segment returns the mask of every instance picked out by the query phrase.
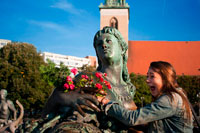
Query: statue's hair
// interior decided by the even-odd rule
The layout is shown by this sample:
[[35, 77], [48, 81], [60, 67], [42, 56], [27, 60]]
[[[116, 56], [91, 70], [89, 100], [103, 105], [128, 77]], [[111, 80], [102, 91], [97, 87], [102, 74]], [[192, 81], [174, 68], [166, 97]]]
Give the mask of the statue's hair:
[[98, 59], [98, 64], [99, 64], [97, 69], [98, 70], [96, 71], [101, 70], [102, 64], [100, 58], [99, 60], [99, 55], [97, 53], [96, 46], [96, 42], [99, 37], [106, 33], [113, 35], [117, 38], [118, 42], [119, 43], [122, 50], [122, 53], [121, 54], [123, 58], [123, 65], [122, 76], [123, 80], [127, 83], [131, 83], [130, 82], [127, 66], [127, 57], [126, 52], [128, 48], [128, 46], [126, 42], [119, 31], [115, 28], [106, 26], [107, 27], [105, 27], [101, 30], [98, 31], [95, 35], [93, 44], [96, 51], [96, 52]]

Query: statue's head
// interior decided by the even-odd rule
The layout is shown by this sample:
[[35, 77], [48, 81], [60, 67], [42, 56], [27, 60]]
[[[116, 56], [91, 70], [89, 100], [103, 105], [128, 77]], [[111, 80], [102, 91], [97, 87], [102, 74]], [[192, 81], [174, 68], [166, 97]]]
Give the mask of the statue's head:
[[126, 52], [128, 48], [128, 46], [126, 42], [119, 31], [116, 29], [112, 27], [107, 27], [107, 26], [100, 30], [95, 34], [94, 41], [94, 43], [93, 44], [96, 51], [96, 53], [98, 60], [98, 65], [99, 63], [97, 70], [100, 71], [102, 67], [102, 60], [105, 59], [112, 58], [112, 59], [117, 61], [122, 60], [122, 61], [123, 77], [124, 81], [128, 80], [128, 75], [127, 66], [127, 57]]
[[3, 89], [1, 89], [0, 92], [0, 100], [5, 100], [7, 96], [7, 90]]
[[[122, 56], [123, 58], [127, 58], [126, 56], [126, 52], [128, 48], [128, 46], [121, 34], [118, 30], [112, 27], [104, 27], [103, 29], [98, 31], [95, 35], [94, 40], [94, 48], [95, 48], [98, 59], [99, 67], [101, 67], [101, 56], [104, 56], [105, 53], [105, 56], [115, 56], [115, 54], [118, 55]], [[99, 52], [98, 47], [99, 45], [103, 45], [100, 47], [112, 47], [107, 51], [103, 53]], [[112, 44], [109, 44], [110, 42], [109, 43], [110, 39]], [[111, 46], [111, 45], [115, 45], [116, 46]], [[103, 48], [102, 48], [103, 50], [105, 49]]]

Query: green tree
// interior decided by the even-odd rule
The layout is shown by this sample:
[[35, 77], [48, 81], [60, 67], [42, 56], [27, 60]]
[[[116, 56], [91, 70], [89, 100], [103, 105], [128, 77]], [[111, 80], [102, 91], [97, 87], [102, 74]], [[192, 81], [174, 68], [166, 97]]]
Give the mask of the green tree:
[[56, 67], [56, 64], [52, 62], [52, 61], [48, 59], [46, 64], [41, 65], [40, 67], [40, 71], [42, 76], [42, 80], [48, 83], [48, 85], [52, 86], [53, 88], [63, 85], [65, 81], [67, 76], [70, 74], [70, 71], [67, 66], [66, 66], [62, 63], [60, 63], [59, 67]]
[[88, 72], [92, 72], [96, 71], [96, 68], [92, 66], [84, 65], [80, 68], [79, 69], [80, 72], [84, 71]]
[[8, 96], [11, 100], [15, 101], [17, 99], [21, 102], [26, 110], [35, 109], [41, 109], [43, 106], [45, 101], [48, 97], [52, 89], [50, 85], [47, 85], [49, 84], [40, 79], [42, 78], [39, 69], [40, 65], [44, 63], [43, 59], [40, 55], [40, 53], [37, 53], [36, 49], [33, 45], [25, 43], [10, 43], [2, 48], [0, 51], [0, 88], [3, 89], [7, 89], [8, 91]]
[[134, 101], [137, 105], [138, 106], [140, 107], [151, 102], [151, 95], [148, 85], [146, 83], [146, 76], [141, 75], [137, 75], [133, 73], [130, 74], [131, 83], [135, 85], [136, 89], [136, 93], [134, 99]]
[[181, 75], [183, 76], [178, 76], [177, 83], [178, 81], [179, 86], [183, 88], [187, 93], [187, 95], [191, 103], [194, 104], [197, 102], [199, 102], [199, 97], [196, 95], [200, 94], [200, 76], [193, 76]]

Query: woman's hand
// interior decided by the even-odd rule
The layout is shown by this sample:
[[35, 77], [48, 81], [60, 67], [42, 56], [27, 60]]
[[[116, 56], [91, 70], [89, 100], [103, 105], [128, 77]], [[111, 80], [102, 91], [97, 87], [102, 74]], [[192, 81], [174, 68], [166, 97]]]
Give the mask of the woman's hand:
[[103, 97], [101, 96], [97, 96], [97, 99], [99, 103], [104, 105], [108, 103], [110, 100], [108, 99], [104, 96]]
[[[137, 110], [137, 107], [134, 101], [130, 101], [128, 102], [124, 102], [124, 107], [129, 110]], [[111, 101], [104, 96], [103, 97], [101, 96], [97, 96], [97, 99], [99, 103], [104, 105], [109, 104], [107, 103]]]

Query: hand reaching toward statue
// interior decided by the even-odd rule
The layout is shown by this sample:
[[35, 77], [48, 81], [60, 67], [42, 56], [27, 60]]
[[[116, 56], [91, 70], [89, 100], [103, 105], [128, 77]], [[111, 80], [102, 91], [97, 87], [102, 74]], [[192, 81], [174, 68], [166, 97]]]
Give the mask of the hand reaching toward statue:
[[[109, 103], [111, 101], [105, 97], [106, 96], [102, 97], [98, 96], [97, 99], [99, 103], [105, 105]], [[137, 108], [136, 104], [134, 103], [136, 102], [131, 101], [131, 106], [127, 107], [125, 106], [126, 109], [132, 110], [136, 110]]]
[[108, 99], [104, 96], [105, 97], [97, 96], [97, 99], [99, 103], [105, 105], [109, 102], [111, 101]]

